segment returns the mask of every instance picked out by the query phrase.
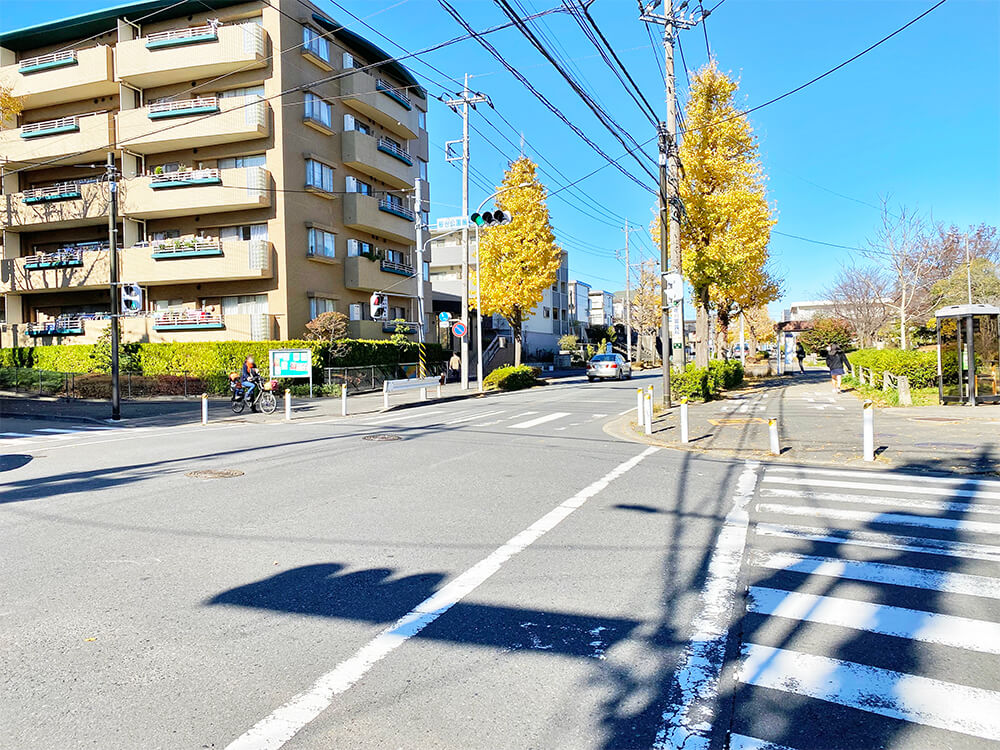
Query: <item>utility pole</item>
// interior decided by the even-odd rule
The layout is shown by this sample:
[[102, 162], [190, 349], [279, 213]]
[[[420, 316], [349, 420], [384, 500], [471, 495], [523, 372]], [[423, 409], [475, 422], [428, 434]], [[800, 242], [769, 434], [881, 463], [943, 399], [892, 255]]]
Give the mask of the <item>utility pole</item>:
[[[469, 220], [469, 162], [470, 158], [469, 123], [469, 106], [488, 101], [488, 97], [480, 93], [471, 93], [468, 86], [469, 74], [465, 73], [463, 94], [457, 98], [446, 100], [445, 104], [457, 112], [460, 105], [463, 122], [462, 153], [463, 190], [462, 213], [465, 220]], [[461, 389], [468, 390], [469, 350], [468, 320], [469, 316], [469, 267], [470, 245], [468, 227], [467, 223], [462, 232], [463, 257], [462, 262], [462, 287], [461, 320], [466, 326], [466, 335], [461, 337]]]
[[109, 238], [109, 264], [111, 327], [111, 382], [112, 420], [117, 421], [121, 420], [120, 403], [119, 370], [119, 353], [120, 331], [119, 323], [120, 307], [120, 288], [118, 270], [117, 233], [117, 173], [114, 154], [108, 152], [106, 172], [109, 188], [108, 232]]
[[969, 306], [973, 304], [971, 273], [971, 257], [969, 252], [968, 233], [965, 236], [965, 251], [967, 266], [967, 280], [968, 302]]
[[627, 218], [623, 230], [625, 234], [625, 264], [626, 268], [625, 281], [625, 318], [628, 360], [632, 362], [632, 341], [630, 276], [631, 272], [630, 257], [630, 247], [629, 236], [632, 231], [640, 231], [642, 227], [630, 227]]
[[424, 253], [423, 232], [424, 228], [422, 216], [422, 181], [419, 176], [414, 179], [414, 208], [416, 216], [415, 229], [417, 277], [417, 311], [418, 325], [417, 329], [418, 341], [421, 357], [420, 377], [425, 377], [426, 373], [422, 367], [426, 337], [425, 325], [426, 326], [424, 278]]
[[[681, 205], [678, 193], [679, 176], [673, 46], [676, 30], [692, 28], [709, 15], [703, 9], [696, 18], [693, 12], [686, 17], [682, 15], [687, 3], [683, 1], [675, 15], [672, 0], [662, 0], [662, 13], [655, 12], [659, 0], [654, 0], [645, 6], [640, 0], [640, 21], [662, 25], [664, 30], [666, 121], [658, 124], [659, 161], [661, 274], [671, 271], [681, 274], [680, 228], [679, 219]], [[665, 405], [671, 406], [668, 357], [672, 366], [682, 369], [685, 363], [684, 326], [684, 306], [683, 297], [672, 303], [666, 299], [665, 284], [661, 283], [663, 313], [661, 323], [664, 401]]]

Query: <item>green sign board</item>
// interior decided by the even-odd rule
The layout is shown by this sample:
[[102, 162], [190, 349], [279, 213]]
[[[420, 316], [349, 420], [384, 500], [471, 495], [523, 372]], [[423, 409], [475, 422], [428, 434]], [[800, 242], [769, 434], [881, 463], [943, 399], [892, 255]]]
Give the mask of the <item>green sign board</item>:
[[282, 350], [269, 350], [269, 371], [272, 378], [311, 378], [312, 371], [311, 354], [311, 349], [286, 349]]

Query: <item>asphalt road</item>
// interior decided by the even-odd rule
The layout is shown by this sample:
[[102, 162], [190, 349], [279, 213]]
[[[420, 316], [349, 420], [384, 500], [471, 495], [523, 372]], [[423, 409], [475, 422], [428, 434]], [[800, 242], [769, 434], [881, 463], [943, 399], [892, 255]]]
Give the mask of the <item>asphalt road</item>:
[[[893, 641], [902, 671], [944, 670], [937, 682], [962, 684], [977, 711], [998, 707], [996, 653], [968, 648], [996, 631], [980, 628], [962, 642], [919, 640], [918, 629], [845, 638], [864, 624], [831, 624], [770, 606], [790, 594], [830, 595], [948, 613], [994, 627], [999, 618], [992, 526], [976, 527], [976, 544], [962, 546], [964, 528], [930, 530], [941, 548], [886, 551], [900, 530], [827, 515], [801, 522], [801, 508], [858, 506], [809, 494], [822, 479], [803, 473], [808, 484], [799, 495], [781, 496], [783, 476], [761, 466], [648, 447], [614, 438], [604, 428], [635, 405], [635, 387], [658, 381], [652, 376], [618, 384], [572, 380], [522, 393], [413, 408], [376, 416], [283, 421], [278, 417], [223, 424], [109, 428], [18, 419], [0, 424], [0, 686], [0, 746], [19, 748], [289, 748], [604, 748], [699, 747], [831, 749], [997, 746], [996, 719], [928, 718], [869, 694], [867, 704], [792, 673], [797, 653], [890, 669], [884, 639]], [[938, 573], [920, 581], [876, 580], [836, 561], [858, 548], [867, 563], [889, 554], [891, 564], [923, 565], [921, 554], [936, 554]], [[963, 521], [955, 502], [1000, 505], [993, 486], [938, 484], [938, 494], [909, 494], [937, 502], [936, 515]], [[845, 542], [842, 536], [876, 527], [882, 551]], [[835, 542], [803, 538], [802, 526], [825, 526]], [[922, 682], [897, 704], [942, 694]], [[236, 477], [206, 479], [188, 475], [199, 470], [242, 472]], [[896, 611], [878, 610], [875, 620], [902, 616]], [[855, 491], [885, 497], [885, 487]], [[903, 503], [900, 490], [883, 503]]]

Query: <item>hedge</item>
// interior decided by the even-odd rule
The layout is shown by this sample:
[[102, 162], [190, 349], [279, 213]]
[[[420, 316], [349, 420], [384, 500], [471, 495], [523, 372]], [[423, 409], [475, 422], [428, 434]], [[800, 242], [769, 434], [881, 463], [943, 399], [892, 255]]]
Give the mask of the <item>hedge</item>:
[[495, 390], [512, 391], [531, 387], [539, 383], [537, 377], [540, 372], [537, 368], [533, 368], [526, 365], [499, 367], [484, 378], [483, 384], [484, 390]]
[[726, 360], [716, 359], [709, 362], [709, 388], [712, 393], [716, 394], [723, 390], [732, 388], [742, 384], [744, 377], [744, 370], [740, 360]]
[[[937, 383], [937, 355], [935, 351], [914, 351], [894, 349], [863, 349], [848, 354], [848, 360], [856, 367], [864, 367], [873, 370], [877, 378], [881, 378], [883, 372], [887, 371], [893, 374], [907, 376], [911, 388], [934, 387]], [[946, 352], [942, 359], [942, 364], [944, 379], [946, 383], [956, 383], [958, 378], [958, 368], [957, 355], [953, 352]]]
[[671, 372], [671, 393], [678, 398], [686, 398], [690, 400], [707, 401], [718, 397], [722, 391], [740, 385], [744, 378], [743, 365], [737, 360], [711, 360], [708, 368], [698, 368], [692, 362], [682, 371]]
[[[329, 342], [310, 340], [289, 340], [284, 341], [252, 341], [141, 343], [124, 345], [135, 355], [143, 375], [159, 375], [187, 372], [193, 375], [209, 375], [236, 370], [247, 356], [253, 356], [259, 365], [266, 367], [269, 349], [307, 348], [312, 350], [312, 362], [317, 379], [321, 376], [322, 366], [344, 367], [368, 365], [389, 365], [405, 362], [416, 362], [419, 357], [417, 343], [398, 344], [389, 340], [347, 340], [347, 354], [327, 360], [330, 347]], [[0, 367], [29, 367], [64, 372], [86, 373], [94, 371], [93, 345], [51, 345], [0, 350]], [[425, 344], [428, 362], [439, 362], [448, 359], [444, 350], [439, 344]]]

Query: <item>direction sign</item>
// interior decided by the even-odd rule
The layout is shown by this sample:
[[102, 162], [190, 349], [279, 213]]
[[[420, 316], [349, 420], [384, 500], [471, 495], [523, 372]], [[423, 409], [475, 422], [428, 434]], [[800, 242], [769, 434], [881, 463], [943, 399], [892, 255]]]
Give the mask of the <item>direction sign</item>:
[[465, 323], [458, 321], [453, 324], [452, 327], [453, 334], [458, 337], [463, 337], [467, 331], [467, 327]]
[[441, 312], [438, 316], [439, 321], [442, 323], [447, 323], [451, 318], [451, 314], [447, 312]]
[[440, 231], [461, 229], [469, 226], [470, 222], [468, 217], [461, 216], [457, 217], [451, 217], [439, 218], [436, 223], [436, 230]]

